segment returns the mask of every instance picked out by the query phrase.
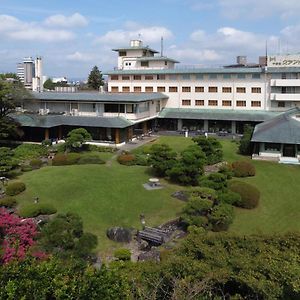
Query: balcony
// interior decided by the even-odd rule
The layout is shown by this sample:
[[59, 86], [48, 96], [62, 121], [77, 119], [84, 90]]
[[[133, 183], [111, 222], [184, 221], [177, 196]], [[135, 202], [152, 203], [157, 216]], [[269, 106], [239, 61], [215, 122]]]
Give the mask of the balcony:
[[103, 117], [123, 117], [129, 120], [136, 120], [145, 118], [150, 117], [150, 112], [148, 111], [140, 113], [121, 113], [107, 112], [103, 113]]
[[295, 87], [300, 86], [300, 79], [271, 79], [271, 86], [278, 87], [290, 87], [288, 86]]
[[271, 100], [280, 101], [300, 101], [300, 94], [289, 94], [285, 93], [287, 94], [276, 93], [272, 93], [270, 94], [270, 98]]

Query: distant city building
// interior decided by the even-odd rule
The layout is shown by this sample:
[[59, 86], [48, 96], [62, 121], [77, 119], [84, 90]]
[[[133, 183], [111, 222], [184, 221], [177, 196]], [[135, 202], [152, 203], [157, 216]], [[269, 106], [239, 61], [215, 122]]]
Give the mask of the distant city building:
[[58, 83], [59, 82], [68, 84], [66, 83], [68, 83], [68, 79], [65, 77], [56, 77], [58, 78], [53, 78], [52, 81], [54, 83]]
[[43, 86], [42, 65], [42, 59], [41, 57], [37, 57], [34, 61], [32, 57], [27, 57], [25, 58], [24, 58], [22, 63], [18, 63], [17, 66], [17, 74], [23, 84], [24, 84], [25, 88], [30, 90], [39, 92], [43, 91]]

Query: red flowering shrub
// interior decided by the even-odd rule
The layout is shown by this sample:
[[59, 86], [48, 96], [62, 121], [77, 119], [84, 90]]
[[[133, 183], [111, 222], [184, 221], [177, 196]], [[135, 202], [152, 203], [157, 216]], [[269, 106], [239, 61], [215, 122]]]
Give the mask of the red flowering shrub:
[[9, 214], [6, 209], [0, 209], [0, 248], [2, 248], [0, 255], [0, 263], [7, 263], [14, 259], [23, 259], [31, 246], [35, 244], [34, 237], [36, 236], [37, 232], [36, 224], [31, 220], [22, 219], [15, 215]]

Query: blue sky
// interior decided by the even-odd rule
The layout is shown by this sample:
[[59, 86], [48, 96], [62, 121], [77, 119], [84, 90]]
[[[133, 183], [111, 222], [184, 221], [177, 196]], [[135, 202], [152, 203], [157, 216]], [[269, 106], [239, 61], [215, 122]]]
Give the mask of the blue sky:
[[42, 55], [44, 62], [44, 74], [56, 77], [61, 76], [86, 78], [93, 65], [98, 65], [101, 70], [108, 70], [116, 66], [117, 56], [111, 49], [116, 47], [128, 45], [130, 39], [141, 37], [145, 45], [149, 45], [153, 48], [160, 49], [160, 37], [164, 36], [164, 54], [176, 59], [187, 65], [217, 66], [234, 62], [236, 55], [247, 55], [249, 61], [256, 62], [259, 55], [264, 55], [266, 40], [270, 53], [284, 52], [294, 53], [300, 51], [300, 21], [296, 14], [300, 9], [300, 0], [161, 0], [143, 1], [129, 0], [125, 1], [115, 0], [106, 1], [96, 0], [53, 0], [49, 1], [23, 0], [0, 0], [0, 72], [15, 71], [17, 62], [26, 56]]

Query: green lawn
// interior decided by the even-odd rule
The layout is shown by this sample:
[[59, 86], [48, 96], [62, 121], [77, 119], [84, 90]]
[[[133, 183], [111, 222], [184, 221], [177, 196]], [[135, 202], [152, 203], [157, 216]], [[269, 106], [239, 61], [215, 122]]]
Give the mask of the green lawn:
[[[34, 197], [38, 195], [41, 202], [53, 203], [59, 212], [77, 212], [82, 217], [85, 229], [94, 233], [99, 237], [99, 251], [104, 252], [118, 245], [106, 239], [105, 232], [108, 227], [119, 226], [139, 227], [139, 215], [144, 212], [148, 225], [157, 225], [175, 217], [185, 204], [169, 196], [175, 191], [183, 188], [163, 182], [165, 188], [161, 190], [147, 191], [142, 186], [151, 176], [147, 171], [146, 167], [136, 166], [128, 167], [119, 165], [114, 159], [111, 164], [101, 165], [87, 165], [56, 167], [45, 167], [41, 169], [23, 174], [20, 179], [26, 183], [28, 189], [17, 198], [21, 205], [32, 202]], [[257, 175], [251, 178], [241, 179], [257, 186], [261, 192], [261, 198], [259, 208], [251, 210], [236, 209], [236, 216], [229, 231], [241, 234], [284, 232], [296, 230], [300, 230], [300, 167], [283, 165], [277, 163], [257, 161], [253, 161], [256, 167]], [[178, 137], [160, 137], [154, 143], [167, 143], [178, 152], [182, 151], [185, 147], [193, 143], [190, 138]], [[223, 147], [225, 160], [232, 161], [239, 159], [250, 159], [236, 154], [237, 144], [229, 140], [221, 140]], [[103, 153], [103, 159], [110, 159], [113, 154]], [[135, 150], [136, 153], [147, 149], [148, 145]]]
[[122, 166], [115, 162], [111, 166], [107, 165], [86, 165], [55, 167], [45, 167], [35, 171], [26, 173], [19, 179], [26, 183], [27, 187], [26, 191], [19, 196], [18, 199], [21, 205], [33, 202], [33, 198], [38, 195], [41, 202], [53, 203], [59, 212], [77, 212], [83, 219], [85, 229], [96, 234], [99, 238], [99, 245], [98, 249], [102, 251], [117, 245], [107, 239], [105, 233], [107, 228], [113, 226], [126, 226], [139, 228], [139, 214], [144, 213], [146, 217], [146, 221], [148, 225], [158, 225], [175, 217], [177, 212], [181, 210], [183, 203], [171, 197], [171, 193], [179, 189], [175, 186], [167, 184], [165, 188], [160, 190], [148, 191], [141, 185], [149, 180], [150, 175], [146, 171], [145, 167], [134, 166], [130, 167]]

